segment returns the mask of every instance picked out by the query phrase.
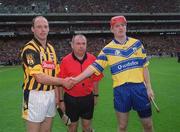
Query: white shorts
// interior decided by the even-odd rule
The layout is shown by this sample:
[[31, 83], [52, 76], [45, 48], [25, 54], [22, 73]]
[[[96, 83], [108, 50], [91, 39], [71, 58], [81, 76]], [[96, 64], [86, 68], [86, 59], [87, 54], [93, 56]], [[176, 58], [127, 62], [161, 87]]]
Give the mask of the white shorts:
[[28, 103], [27, 101], [24, 101], [23, 117], [25, 119], [32, 122], [40, 122], [44, 121], [45, 117], [54, 117], [56, 113], [55, 100], [55, 94], [54, 90], [48, 91], [41, 91], [31, 90], [29, 93]]

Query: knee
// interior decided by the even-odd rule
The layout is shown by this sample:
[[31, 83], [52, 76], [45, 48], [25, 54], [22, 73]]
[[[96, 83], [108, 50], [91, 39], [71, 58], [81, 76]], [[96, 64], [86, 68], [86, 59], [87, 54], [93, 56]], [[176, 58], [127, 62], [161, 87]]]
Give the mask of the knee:
[[92, 128], [89, 126], [84, 126], [83, 128], [83, 132], [92, 132]]
[[92, 130], [90, 123], [88, 122], [89, 123], [84, 123], [82, 124], [83, 132], [91, 132]]
[[127, 127], [127, 124], [120, 124], [119, 126], [119, 130], [122, 131], [126, 131]]
[[68, 128], [68, 132], [77, 132], [77, 126], [75, 125], [69, 125]]
[[152, 122], [149, 122], [144, 124], [144, 129], [147, 130], [152, 130], [153, 129], [153, 125]]

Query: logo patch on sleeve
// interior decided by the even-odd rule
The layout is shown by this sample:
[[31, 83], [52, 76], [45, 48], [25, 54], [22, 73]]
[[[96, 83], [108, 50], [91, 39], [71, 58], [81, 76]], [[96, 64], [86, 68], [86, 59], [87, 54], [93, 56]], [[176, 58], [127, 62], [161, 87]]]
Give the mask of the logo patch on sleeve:
[[33, 65], [35, 62], [34, 55], [32, 54], [27, 54], [26, 56], [27, 62], [29, 65]]

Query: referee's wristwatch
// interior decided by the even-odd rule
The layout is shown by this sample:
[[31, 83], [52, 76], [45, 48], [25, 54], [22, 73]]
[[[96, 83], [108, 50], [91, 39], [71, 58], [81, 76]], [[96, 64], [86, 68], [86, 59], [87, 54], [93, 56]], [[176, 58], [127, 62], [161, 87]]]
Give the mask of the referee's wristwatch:
[[58, 100], [61, 102], [64, 102], [64, 100], [62, 99]]
[[94, 97], [98, 97], [100, 95], [98, 94], [93, 94]]

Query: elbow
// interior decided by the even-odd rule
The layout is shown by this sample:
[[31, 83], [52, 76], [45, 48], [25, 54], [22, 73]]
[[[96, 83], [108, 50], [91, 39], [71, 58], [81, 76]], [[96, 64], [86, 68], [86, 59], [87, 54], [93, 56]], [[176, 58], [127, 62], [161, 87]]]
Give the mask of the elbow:
[[148, 83], [147, 80], [144, 80], [144, 83], [147, 84]]

